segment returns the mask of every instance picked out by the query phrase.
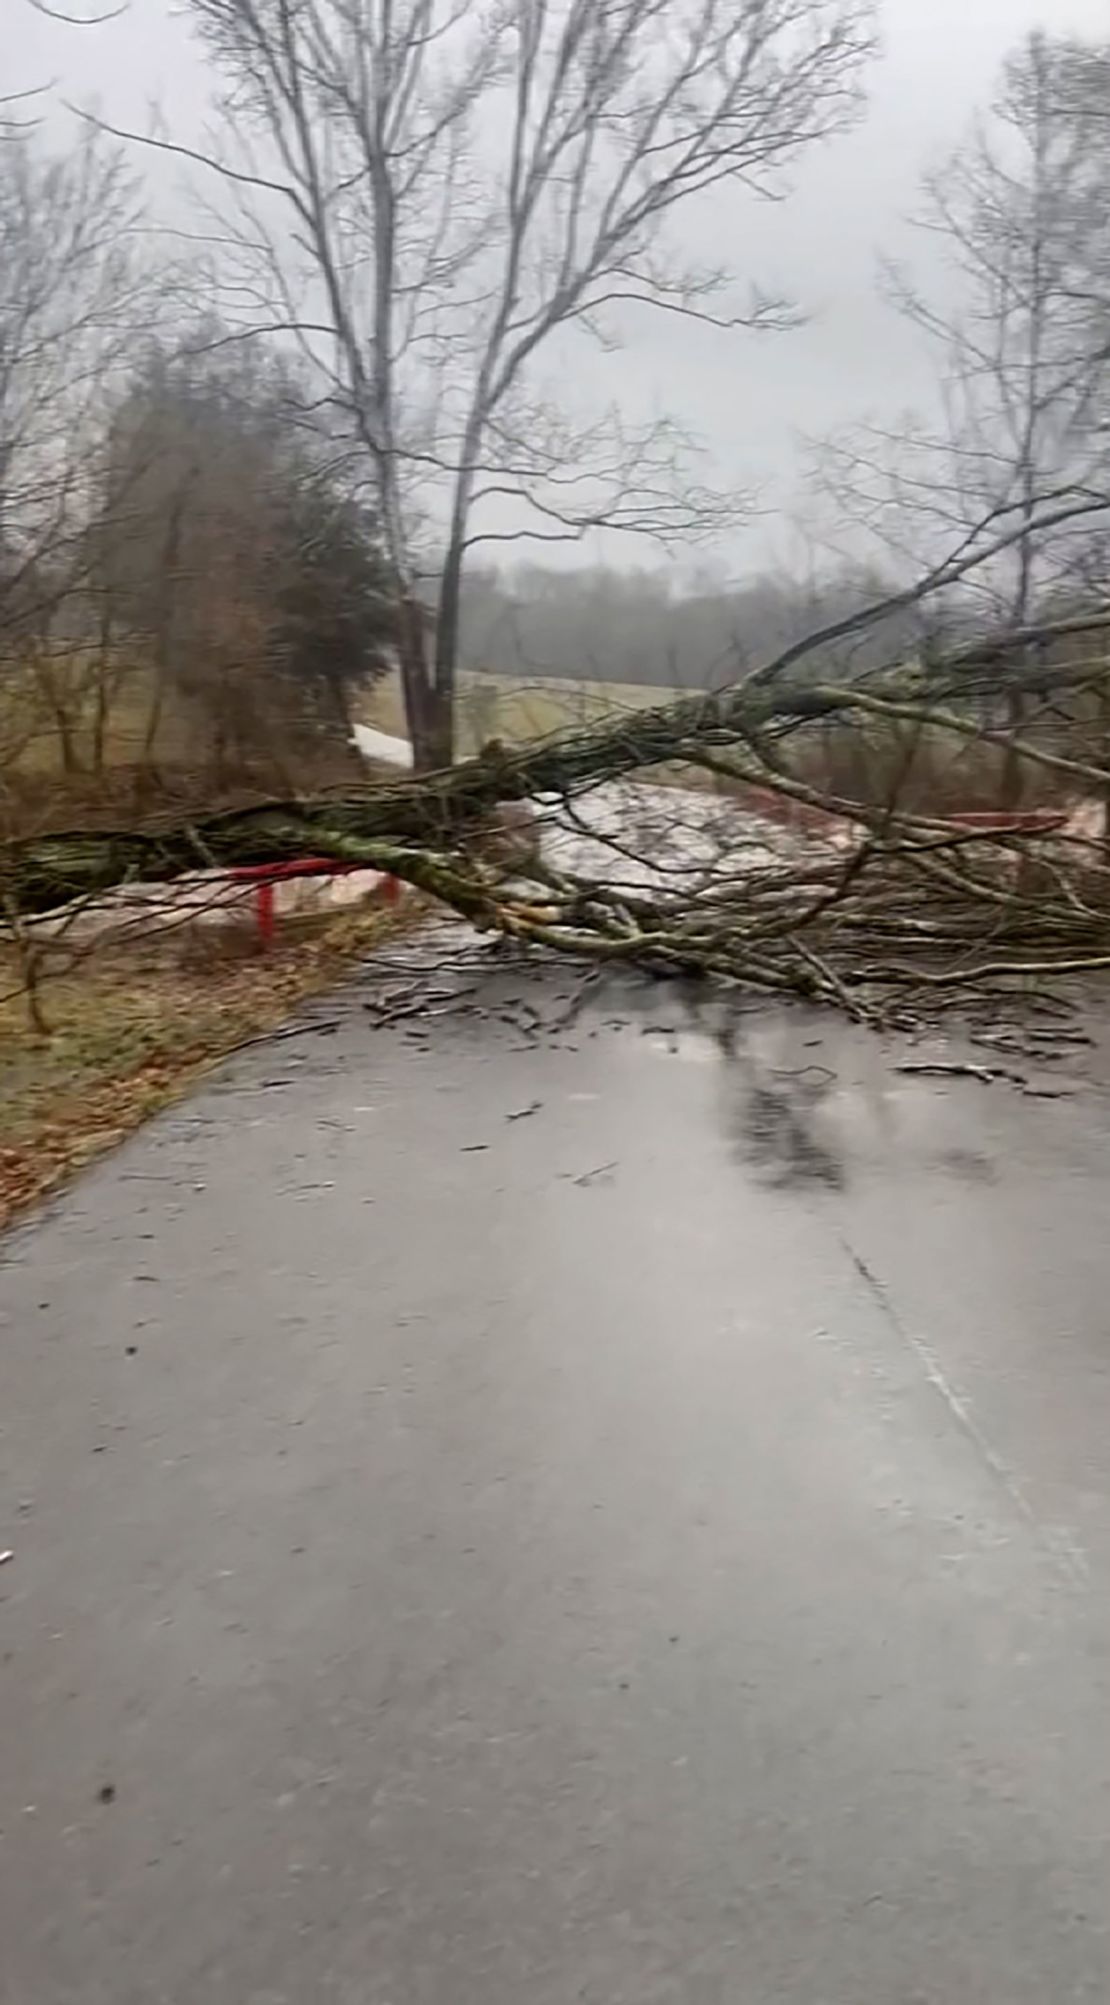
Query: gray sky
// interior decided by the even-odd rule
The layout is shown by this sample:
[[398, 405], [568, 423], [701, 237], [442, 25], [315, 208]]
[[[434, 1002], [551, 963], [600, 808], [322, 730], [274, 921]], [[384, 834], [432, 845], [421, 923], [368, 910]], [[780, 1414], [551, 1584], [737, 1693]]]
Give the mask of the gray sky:
[[[695, 219], [683, 212], [688, 242], [774, 289], [786, 290], [812, 314], [809, 325], [788, 335], [760, 338], [687, 326], [669, 316], [639, 316], [634, 339], [620, 357], [598, 365], [613, 370], [623, 398], [638, 414], [670, 408], [710, 443], [720, 479], [762, 485], [767, 504], [790, 509], [798, 488], [799, 434], [820, 434], [860, 415], [892, 416], [927, 394], [928, 375], [914, 338], [876, 297], [876, 253], [912, 249], [906, 222], [921, 171], [956, 142], [978, 105], [988, 103], [1002, 58], [1032, 26], [1104, 36], [1110, 27], [1107, 0], [881, 0], [882, 55], [871, 74], [869, 111], [859, 131], [807, 157], [790, 201], [770, 208], [733, 189], [724, 191]], [[171, 0], [131, 0], [126, 16], [93, 29], [75, 30], [28, 16], [21, 20], [20, 83], [56, 78], [59, 94], [94, 102], [116, 123], [141, 126], [156, 103], [171, 131], [195, 134], [205, 112], [205, 76]], [[721, 556], [730, 570], [787, 549], [789, 532], [764, 522]], [[12, 19], [19, 0], [0, 0], [0, 14]]]

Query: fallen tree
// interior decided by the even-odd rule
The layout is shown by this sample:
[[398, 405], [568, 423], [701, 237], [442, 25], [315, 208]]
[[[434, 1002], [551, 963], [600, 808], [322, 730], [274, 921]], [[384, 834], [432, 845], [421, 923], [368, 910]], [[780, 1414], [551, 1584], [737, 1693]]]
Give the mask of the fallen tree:
[[[900, 809], [896, 799], [871, 808], [810, 785], [791, 771], [790, 754], [808, 729], [834, 720], [883, 720], [988, 742], [995, 734], [950, 702], [956, 662], [853, 686], [755, 687], [648, 711], [512, 752], [499, 748], [444, 774], [381, 783], [333, 797], [275, 802], [162, 827], [59, 833], [10, 846], [5, 865], [5, 903], [23, 919], [126, 883], [169, 879], [194, 870], [317, 854], [391, 871], [480, 926], [550, 949], [665, 971], [722, 976], [764, 988], [822, 997], [866, 1016], [881, 1010], [883, 991], [906, 990], [915, 1001], [1000, 980], [1110, 964], [1110, 879], [1100, 841], [1034, 820], [1028, 826], [975, 828]], [[667, 844], [683, 817], [679, 793], [656, 797], [676, 803], [670, 826], [598, 837], [609, 859], [602, 871], [561, 867], [539, 851], [508, 866], [491, 860], [480, 834], [504, 802], [539, 798], [543, 818], [573, 828], [599, 783], [677, 763], [709, 776], [719, 788], [712, 854], [667, 860]], [[810, 811], [807, 834], [754, 861], [737, 834], [774, 800]], [[1031, 743], [1020, 754], [1086, 799], [1110, 791], [1110, 768]], [[1092, 689], [1092, 670], [1054, 669], [1050, 700]], [[995, 668], [978, 682], [980, 697], [997, 692], [1003, 679]], [[814, 816], [827, 818], [827, 840], [814, 840]]]
[[277, 862], [312, 853], [391, 871], [433, 892], [442, 888], [437, 859], [466, 845], [500, 804], [547, 796], [570, 797], [629, 774], [696, 758], [715, 747], [756, 746], [765, 734], [856, 712], [864, 703], [894, 705], [903, 716], [933, 711], [944, 690], [934, 671], [904, 673], [863, 689], [821, 686], [799, 688], [746, 685], [628, 714], [511, 750], [494, 740], [479, 757], [427, 776], [379, 781], [339, 793], [271, 801], [201, 816], [122, 828], [53, 832], [9, 843], [3, 865], [8, 906], [26, 916], [127, 883], [165, 881], [198, 869]]
[[[904, 1016], [949, 998], [1038, 988], [1060, 974], [1110, 967], [1110, 874], [1105, 829], [1091, 830], [1090, 804], [1110, 801], [1110, 731], [1092, 732], [1092, 720], [1110, 719], [1110, 670], [1103, 643], [1110, 607], [998, 636], [859, 679], [806, 677], [806, 656], [961, 576], [979, 558], [972, 553], [883, 604], [810, 639], [733, 688], [635, 712], [514, 749], [492, 742], [481, 756], [436, 774], [390, 779], [328, 796], [277, 801], [162, 824], [47, 833], [6, 845], [0, 883], [8, 919], [24, 926], [38, 915], [136, 883], [170, 880], [190, 872], [316, 855], [390, 871], [480, 927], [543, 949], [668, 973], [719, 978], [833, 1002], [862, 1017]], [[917, 733], [1007, 750], [1052, 784], [1060, 805], [1055, 816], [975, 825], [903, 806], [897, 772], [886, 797], [865, 801], [812, 782], [799, 751], [831, 727], [899, 734], [912, 747]], [[710, 788], [693, 854], [680, 836], [689, 795], [657, 796], [655, 828], [591, 827], [587, 807], [599, 787], [678, 769]], [[500, 807], [533, 801], [542, 820], [601, 842], [604, 862], [584, 870], [551, 843], [505, 860], [485, 839]], [[1021, 739], [1013, 743], [993, 723], [1017, 690], [1024, 696]], [[1056, 517], [1092, 511], [1087, 502], [1056, 507]]]

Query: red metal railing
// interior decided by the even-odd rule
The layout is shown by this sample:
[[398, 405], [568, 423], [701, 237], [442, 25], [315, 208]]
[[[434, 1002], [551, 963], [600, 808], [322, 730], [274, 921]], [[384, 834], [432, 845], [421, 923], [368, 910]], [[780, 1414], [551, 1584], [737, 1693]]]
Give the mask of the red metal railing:
[[[367, 867], [359, 864], [341, 862], [334, 859], [311, 857], [267, 864], [234, 866], [226, 873], [232, 882], [253, 886], [255, 890], [255, 914], [259, 943], [267, 951], [274, 941], [276, 926], [275, 890], [278, 884], [292, 879], [342, 876]], [[387, 873], [380, 873], [380, 895], [385, 903], [396, 904], [401, 894], [401, 881]]]

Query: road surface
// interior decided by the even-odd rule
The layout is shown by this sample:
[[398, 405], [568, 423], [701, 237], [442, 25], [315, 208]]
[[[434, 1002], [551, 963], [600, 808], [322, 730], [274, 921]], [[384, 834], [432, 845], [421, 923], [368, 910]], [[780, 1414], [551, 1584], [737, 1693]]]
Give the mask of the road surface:
[[317, 1007], [317, 1031], [252, 1048], [3, 1244], [0, 1547], [0, 1957], [4, 2005], [1045, 2005], [1110, 1997], [1110, 1602], [1110, 1102], [1102, 1088], [1034, 1100], [1008, 1084], [899, 1074], [905, 1052], [799, 1012], [755, 1011], [714, 1036], [686, 1026], [669, 990], [604, 993], [575, 1016], [569, 977], [482, 981], [466, 1008], [380, 1027], [365, 985]]

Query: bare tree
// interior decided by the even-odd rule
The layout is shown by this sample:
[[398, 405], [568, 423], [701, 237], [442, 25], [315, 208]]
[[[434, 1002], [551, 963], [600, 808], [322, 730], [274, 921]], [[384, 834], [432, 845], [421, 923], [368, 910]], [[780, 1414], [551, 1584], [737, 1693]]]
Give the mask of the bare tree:
[[38, 678], [48, 707], [57, 718], [72, 636], [56, 630], [80, 560], [105, 405], [136, 329], [149, 324], [153, 299], [149, 275], [136, 258], [131, 231], [135, 218], [134, 187], [119, 156], [89, 131], [69, 154], [55, 159], [33, 138], [0, 150], [0, 670], [7, 678], [29, 667]]
[[[929, 341], [937, 357], [938, 415], [893, 427], [873, 425], [833, 444], [825, 453], [825, 473], [839, 507], [865, 523], [908, 568], [962, 534], [974, 540], [983, 524], [1004, 522], [1018, 532], [964, 584], [964, 612], [1016, 630], [1027, 629], [1045, 595], [1066, 581], [1089, 544], [1086, 516], [1045, 525], [1045, 506], [1057, 497], [1105, 492], [1110, 478], [1110, 440], [1099, 421], [1110, 379], [1110, 344], [1104, 280], [1110, 267], [1110, 232], [1103, 194], [1108, 148], [1097, 143], [1096, 93], [1080, 84], [1090, 52], [1034, 34], [1007, 63], [991, 114], [942, 170], [927, 177], [921, 226], [940, 253], [940, 268], [931, 288], [923, 288], [905, 268], [890, 264], [885, 274], [895, 306]], [[1012, 761], [1007, 789], [1014, 794], [1023, 769]], [[1014, 693], [1011, 723], [1020, 725], [1022, 696]]]
[[619, 344], [639, 307], [730, 327], [776, 327], [790, 316], [782, 301], [738, 296], [728, 267], [691, 263], [671, 229], [682, 206], [729, 182], [765, 198], [783, 193], [786, 173], [806, 147], [845, 126], [857, 108], [871, 0], [483, 0], [192, 0], [193, 12], [228, 83], [226, 109], [240, 136], [254, 126], [261, 152], [194, 155], [220, 170], [240, 202], [238, 286], [256, 325], [291, 328], [326, 379], [325, 401], [367, 463], [399, 608], [399, 646], [411, 736], [422, 765], [450, 761], [463, 568], [476, 543], [509, 538], [577, 539], [599, 525], [667, 540], [720, 527], [738, 504], [692, 479], [690, 443], [674, 420], [631, 426], [616, 405], [588, 410], [577, 379], [582, 335], [606, 349]]
[[835, 490], [912, 569], [929, 546], [949, 548], [952, 537], [1009, 511], [1019, 531], [995, 564], [979, 567], [973, 585], [986, 615], [996, 623], [1027, 625], [1036, 595], [1065, 571], [1072, 545], [1033, 536], [1031, 524], [1041, 502], [1064, 489], [1103, 481], [1109, 454], [1095, 418], [1108, 381], [1106, 299], [1095, 309], [1110, 251], [1110, 230], [1100, 192], [1107, 159], [1095, 143], [1094, 93], [1076, 87], [1084, 57], [1074, 46], [1033, 35], [1006, 65], [996, 101], [967, 144], [927, 180], [919, 227], [940, 254], [933, 284], [926, 289], [904, 265], [887, 263], [885, 281], [894, 306], [924, 335], [935, 353], [938, 393], [937, 413], [895, 425], [872, 425], [836, 443], [828, 456]]

